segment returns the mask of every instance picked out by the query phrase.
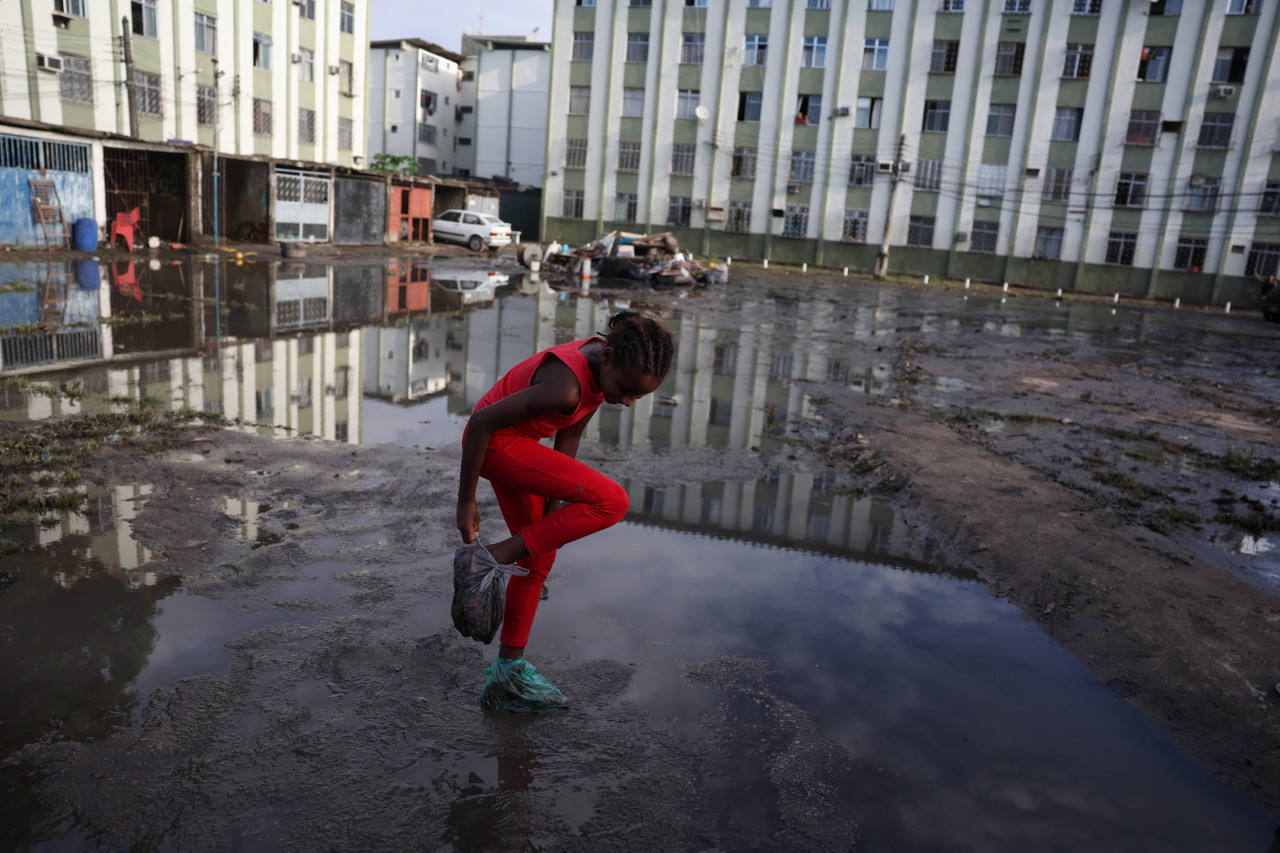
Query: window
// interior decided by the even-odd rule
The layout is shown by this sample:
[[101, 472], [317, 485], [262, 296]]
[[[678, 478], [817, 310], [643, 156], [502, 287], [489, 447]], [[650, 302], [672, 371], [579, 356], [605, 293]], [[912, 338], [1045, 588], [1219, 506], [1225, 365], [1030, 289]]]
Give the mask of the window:
[[1245, 276], [1251, 276], [1256, 274], [1265, 276], [1280, 273], [1280, 244], [1260, 243], [1255, 242], [1251, 246], [1246, 263]]
[[339, 151], [352, 151], [354, 132], [354, 123], [351, 118], [339, 117], [337, 123], [337, 146]]
[[1118, 177], [1114, 205], [1120, 207], [1140, 208], [1145, 206], [1145, 202], [1149, 177], [1147, 173], [1127, 172], [1121, 172]]
[[868, 211], [855, 209], [845, 209], [844, 214], [841, 240], [845, 242], [866, 242], [869, 217]]
[[815, 125], [819, 123], [821, 116], [821, 95], [815, 94], [800, 94], [797, 99], [797, 110], [795, 122], [801, 125]]
[[1250, 51], [1249, 47], [1225, 47], [1218, 50], [1210, 82], [1221, 83], [1243, 83]]
[[677, 113], [676, 118], [681, 119], [697, 119], [697, 107], [699, 106], [700, 94], [700, 90], [691, 90], [687, 89], [678, 91]]
[[869, 0], [868, 9], [871, 11], [892, 11], [894, 8], [894, 0]]
[[596, 0], [576, 0], [575, 5], [581, 7], [594, 7], [597, 5]]
[[939, 11], [945, 13], [962, 13], [965, 8], [965, 0], [941, 0]]
[[437, 174], [437, 164], [435, 158], [417, 157], [418, 169], [418, 174], [425, 176]]
[[253, 49], [252, 66], [257, 69], [271, 71], [271, 57], [272, 39], [267, 35], [255, 32], [253, 36]]
[[998, 241], [999, 227], [999, 222], [975, 221], [972, 226], [971, 239], [971, 252], [995, 254]]
[[344, 0], [340, 4], [340, 33], [354, 34], [355, 28], [355, 11], [354, 4]]
[[997, 196], [1004, 194], [1007, 170], [1006, 164], [1000, 163], [982, 163], [979, 168], [977, 194], [985, 196]]
[[747, 0], [747, 8], [770, 8], [772, 4], [772, 0]]
[[941, 184], [943, 161], [934, 159], [921, 159], [916, 162], [914, 188], [918, 191], [937, 192], [941, 191]]
[[298, 65], [298, 79], [303, 82], [314, 82], [314, 51], [307, 48], [299, 48], [298, 55], [299, 60]]
[[1136, 247], [1137, 233], [1113, 231], [1109, 234], [1105, 258], [1105, 263], [1119, 265], [1132, 266]]
[[1031, 13], [1031, 0], [1004, 0], [1003, 9], [1003, 13]]
[[197, 124], [204, 126], [213, 126], [217, 120], [216, 97], [216, 91], [213, 86], [197, 85]]
[[757, 166], [758, 148], [754, 146], [735, 146], [733, 154], [731, 173], [733, 177], [745, 179], [755, 179]]
[[628, 39], [626, 57], [626, 62], [647, 62], [649, 49], [649, 37], [648, 33], [628, 33]]
[[829, 0], [807, 0], [806, 8], [811, 9], [830, 9], [831, 4]]
[[751, 200], [730, 200], [728, 206], [727, 217], [725, 230], [734, 233], [745, 233], [750, 231], [750, 227], [752, 204]]
[[313, 109], [300, 108], [298, 112], [298, 134], [299, 142], [315, 144], [316, 134], [316, 115]]
[[85, 9], [86, 0], [54, 0], [54, 11], [67, 16], [81, 18], [86, 18], [87, 16]]
[[1054, 122], [1051, 133], [1051, 139], [1061, 141], [1079, 141], [1083, 112], [1083, 108], [1067, 107], [1056, 107]]
[[652, 0], [629, 0], [628, 5], [634, 7], [648, 7], [652, 5]]
[[705, 33], [683, 33], [680, 60], [680, 64], [702, 64], [704, 59], [705, 43]]
[[643, 88], [624, 88], [621, 111], [622, 117], [642, 117], [644, 110], [644, 99], [645, 93]]
[[1004, 137], [1011, 136], [1013, 132], [1016, 109], [1016, 104], [998, 104], [992, 103], [990, 107], [986, 131], [986, 135]]
[[805, 36], [803, 42], [801, 67], [812, 68], [825, 68], [827, 38], [818, 36]]
[[1180, 14], [1182, 5], [1182, 0], [1156, 0], [1151, 4], [1149, 12], [1152, 15], [1163, 16], [1175, 16]]
[[137, 109], [141, 113], [153, 116], [163, 116], [161, 93], [161, 76], [141, 71], [135, 71], [135, 82]]
[[132, 24], [132, 32], [143, 37], [154, 39], [158, 38], [157, 9], [157, 0], [131, 0]]
[[195, 51], [202, 53], [212, 55], [216, 54], [216, 18], [196, 12], [195, 17]]
[[997, 46], [994, 75], [999, 76], [1019, 76], [1022, 70], [1025, 47], [1023, 42], [999, 42]]
[[907, 238], [907, 245], [921, 247], [931, 248], [933, 244], [935, 224], [935, 217], [927, 216], [910, 216]]
[[587, 160], [588, 140], [581, 138], [570, 138], [566, 140], [565, 168], [578, 170], [585, 169]]
[[92, 104], [94, 91], [91, 60], [87, 58], [64, 54], [60, 54], [63, 61], [63, 69], [59, 76], [60, 94], [63, 99], [85, 104]]
[[1072, 15], [1099, 15], [1101, 12], [1102, 0], [1073, 0]]
[[672, 150], [672, 157], [671, 174], [689, 176], [694, 174], [696, 159], [696, 143], [674, 143]]
[[1069, 201], [1073, 172], [1072, 168], [1050, 167], [1046, 169], [1042, 195], [1042, 200], [1049, 201]]
[[806, 236], [808, 227], [809, 205], [805, 204], [786, 205], [784, 216], [782, 237], [801, 239]]
[[685, 0], [684, 5], [688, 7], [706, 7], [708, 4], [708, 0]]
[[354, 96], [354, 86], [353, 63], [347, 60], [339, 60], [338, 64], [339, 72], [339, 90], [341, 94], [349, 96]]
[[856, 101], [854, 124], [855, 128], [870, 129], [878, 129], [880, 125], [880, 117], [882, 105], [882, 98], [860, 97]]
[[692, 208], [692, 201], [690, 197], [676, 196], [669, 197], [668, 224], [679, 226], [689, 226]]
[[295, 4], [299, 6], [300, 10], [300, 17], [314, 21], [316, 17], [316, 5], [315, 0], [295, 0]]
[[1146, 82], [1163, 82], [1167, 81], [1171, 48], [1166, 46], [1145, 46], [1142, 50], [1137, 76], [1138, 80]]
[[593, 32], [574, 32], [571, 56], [571, 61], [589, 61], [593, 60], [594, 38]]
[[257, 135], [272, 135], [272, 101], [265, 99], [253, 98], [253, 132]]
[[1235, 15], [1242, 14], [1250, 14], [1254, 12], [1255, 0], [1228, 0], [1227, 9], [1227, 14]]
[[571, 86], [569, 90], [569, 99], [568, 114], [584, 115], [588, 114], [590, 99], [590, 87]]
[[1160, 122], [1160, 112], [1151, 110], [1131, 110], [1125, 138], [1126, 144], [1147, 145], [1154, 145], [1157, 140]]
[[425, 115], [430, 116], [434, 115], [436, 111], [438, 102], [438, 97], [436, 93], [432, 91], [424, 89], [420, 91], [420, 108]]
[[762, 92], [740, 92], [737, 117], [738, 121], [753, 122], [759, 122], [761, 118], [762, 100]]
[[1214, 212], [1217, 208], [1222, 178], [1193, 174], [1190, 178], [1183, 210], [1199, 212]]
[[849, 184], [855, 186], [869, 186], [873, 184], [877, 166], [875, 155], [861, 154], [853, 154], [851, 160], [851, 165], [849, 179]]
[[927, 132], [933, 132], [946, 133], [949, 127], [949, 119], [951, 102], [947, 100], [927, 100], [925, 104], [923, 122], [923, 130]]
[[1227, 148], [1230, 143], [1235, 113], [1206, 113], [1202, 122], [1197, 145], [1202, 148]]
[[866, 38], [864, 42], [864, 49], [862, 70], [887, 71], [889, 54], [890, 38]]
[[1280, 181], [1267, 181], [1261, 198], [1259, 210], [1259, 215], [1268, 216], [1280, 216]]
[[931, 57], [930, 72], [935, 73], [955, 73], [958, 57], [959, 41], [934, 40]]
[[1198, 273], [1203, 270], [1207, 252], [1208, 243], [1207, 239], [1180, 235], [1176, 246], [1173, 269], [1194, 273]]
[[815, 151], [795, 151], [791, 154], [789, 177], [790, 181], [805, 183], [813, 183], [816, 161]]
[[624, 140], [619, 142], [617, 171], [622, 172], [638, 172], [640, 167], [641, 149], [641, 141]]
[[562, 217], [569, 219], [582, 219], [584, 214], [584, 191], [580, 189], [567, 189], [563, 191], [562, 210]]
[[633, 192], [618, 192], [615, 199], [614, 221], [629, 223], [634, 223], [637, 218], [637, 194]]
[[435, 144], [437, 139], [437, 128], [433, 125], [425, 123], [418, 123], [418, 142], [425, 144]]
[[759, 34], [747, 34], [745, 38], [745, 44], [743, 65], [762, 66], [766, 65], [768, 42], [768, 36]]
[[1094, 44], [1068, 43], [1066, 49], [1063, 74], [1063, 78], [1087, 79], [1090, 74], [1094, 50]]
[[1033, 251], [1033, 259], [1060, 259], [1064, 233], [1064, 229], [1060, 227], [1038, 225]]

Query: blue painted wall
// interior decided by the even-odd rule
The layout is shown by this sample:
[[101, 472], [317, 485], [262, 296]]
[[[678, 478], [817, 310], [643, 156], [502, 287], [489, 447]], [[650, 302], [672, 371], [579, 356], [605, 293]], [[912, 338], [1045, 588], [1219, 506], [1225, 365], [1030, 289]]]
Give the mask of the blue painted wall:
[[[76, 270], [74, 262], [58, 261], [51, 264], [42, 262], [0, 263], [0, 328], [16, 327], [28, 323], [35, 323], [40, 319], [42, 295], [51, 271], [55, 273], [72, 272], [67, 288], [65, 307], [61, 319], [63, 325], [84, 322], [96, 322], [99, 317], [99, 294], [97, 288], [101, 286], [101, 269], [94, 270], [99, 276], [86, 275], [87, 270]], [[12, 285], [21, 281], [32, 286], [21, 292], [10, 291], [2, 285]], [[97, 261], [89, 261], [96, 267]]]
[[38, 246], [43, 248], [45, 244], [44, 234], [35, 217], [29, 180], [44, 178], [54, 180], [70, 233], [76, 219], [83, 215], [93, 216], [94, 206], [93, 180], [91, 174], [48, 170], [43, 173], [36, 170], [0, 167], [0, 246]]

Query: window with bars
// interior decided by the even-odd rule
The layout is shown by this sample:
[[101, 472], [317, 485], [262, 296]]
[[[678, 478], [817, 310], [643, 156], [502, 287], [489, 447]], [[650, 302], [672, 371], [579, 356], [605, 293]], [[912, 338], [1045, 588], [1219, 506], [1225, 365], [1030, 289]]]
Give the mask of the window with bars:
[[135, 70], [135, 82], [137, 109], [141, 113], [152, 116], [163, 116], [162, 83], [160, 75]]
[[1013, 132], [1016, 114], [1016, 104], [1001, 104], [991, 103], [986, 130], [986, 135], [990, 136], [1005, 137], [1011, 136]]
[[568, 113], [572, 115], [584, 115], [588, 114], [590, 102], [590, 87], [582, 86], [570, 86], [569, 91], [569, 96]]
[[204, 126], [213, 126], [217, 120], [216, 91], [213, 86], [197, 85], [197, 124]]
[[979, 166], [977, 194], [985, 196], [995, 196], [1002, 195], [1005, 189], [1007, 170], [1006, 164], [1000, 163], [984, 163]]
[[253, 98], [253, 131], [255, 135], [272, 135], [272, 101], [267, 99]]
[[216, 55], [216, 18], [198, 12], [194, 14], [195, 22], [195, 51], [210, 55]]
[[825, 64], [827, 44], [827, 37], [817, 36], [804, 36], [801, 57], [801, 67], [810, 68], [824, 68]]
[[619, 142], [617, 171], [622, 172], [635, 173], [639, 171], [641, 154], [641, 141], [624, 140]]
[[1094, 49], [1094, 44], [1074, 43], [1067, 43], [1066, 48], [1063, 74], [1063, 78], [1087, 79], [1090, 75]]
[[1147, 82], [1163, 82], [1167, 81], [1171, 52], [1171, 47], [1165, 46], [1143, 46], [1138, 67], [1137, 80]]
[[1108, 264], [1132, 266], [1136, 250], [1137, 234], [1132, 232], [1113, 231], [1109, 233], [1104, 262]]
[[851, 165], [849, 179], [849, 184], [855, 186], [869, 186], [873, 184], [877, 166], [877, 161], [875, 155], [861, 154], [854, 154], [851, 158]]
[[638, 62], [642, 63], [647, 62], [649, 50], [649, 33], [629, 33], [628, 38], [626, 54], [626, 62]]
[[943, 161], [934, 159], [920, 159], [915, 162], [915, 172], [914, 189], [918, 191], [937, 192], [941, 191], [941, 185]]
[[679, 176], [690, 176], [694, 174], [696, 162], [696, 143], [674, 143], [672, 150], [672, 157], [671, 174]]
[[566, 169], [585, 169], [587, 157], [588, 140], [584, 138], [568, 138], [566, 142], [566, 152], [564, 165]]
[[272, 39], [267, 35], [255, 32], [253, 38], [252, 66], [257, 69], [270, 71], [272, 67]]
[[938, 11], [944, 13], [961, 13], [965, 11], [965, 0], [941, 0]]
[[1160, 124], [1160, 112], [1155, 110], [1131, 110], [1125, 138], [1125, 144], [1144, 145], [1156, 145]]
[[1245, 273], [1246, 276], [1259, 275], [1265, 276], [1280, 273], [1280, 244], [1253, 242], [1247, 257]]
[[1033, 252], [1033, 259], [1060, 259], [1064, 233], [1064, 229], [1060, 227], [1039, 225], [1037, 229]]
[[1219, 148], [1224, 149], [1229, 147], [1235, 117], [1234, 113], [1206, 113], [1203, 118], [1197, 143], [1199, 148]]
[[887, 70], [889, 57], [890, 38], [865, 38], [862, 70], [882, 71]]
[[1259, 211], [1259, 215], [1266, 216], [1280, 216], [1280, 180], [1275, 180], [1266, 182], [1260, 201]]
[[635, 223], [637, 218], [638, 200], [637, 194], [633, 192], [618, 192], [615, 199], [614, 221], [626, 223]]
[[298, 112], [298, 137], [300, 142], [307, 143], [315, 143], [316, 139], [316, 113], [313, 109], [300, 108]]
[[644, 107], [645, 93], [643, 88], [624, 88], [621, 111], [622, 117], [642, 117], [644, 113]]
[[562, 207], [562, 217], [569, 219], [582, 219], [584, 215], [584, 191], [580, 189], [565, 189], [563, 192]]
[[745, 44], [743, 64], [753, 66], [763, 66], [767, 64], [768, 36], [763, 34], [746, 34], [745, 39]]
[[746, 233], [750, 231], [751, 224], [752, 202], [748, 200], [730, 200], [728, 206], [725, 231], [735, 233]]
[[676, 119], [697, 120], [697, 111], [700, 101], [700, 90], [688, 89], [680, 89], [678, 92]]
[[1140, 208], [1145, 206], [1149, 177], [1148, 173], [1128, 172], [1120, 172], [1118, 178], [1114, 201], [1114, 206], [1121, 207]]
[[975, 221], [972, 226], [970, 247], [972, 252], [994, 254], [998, 243], [999, 229], [999, 222]]
[[1004, 0], [1003, 5], [1003, 13], [1030, 13], [1032, 10], [1032, 0]]
[[1208, 242], [1206, 238], [1195, 237], [1180, 235], [1176, 246], [1173, 266], [1175, 270], [1197, 273], [1203, 271], [1207, 254]]
[[337, 146], [339, 151], [352, 151], [354, 131], [354, 123], [351, 118], [339, 117], [337, 121]]
[[757, 123], [761, 120], [763, 96], [761, 92], [739, 92], [739, 98], [737, 120], [747, 122]]
[[816, 154], [812, 151], [793, 151], [790, 160], [789, 180], [794, 182], [807, 183], [813, 183], [816, 161]]
[[355, 30], [355, 9], [354, 4], [344, 0], [340, 4], [340, 32], [347, 34], [354, 34]]
[[679, 63], [684, 64], [702, 64], [704, 60], [705, 44], [705, 33], [683, 33]]
[[936, 218], [931, 216], [910, 216], [907, 238], [907, 245], [919, 247], [931, 248], [933, 244]]
[[669, 196], [668, 224], [687, 227], [690, 223], [692, 208], [692, 198], [683, 196]]
[[437, 128], [433, 125], [424, 122], [418, 124], [418, 142], [425, 144], [435, 144], [437, 139]]
[[1190, 178], [1184, 201], [1184, 210], [1199, 212], [1214, 212], [1217, 208], [1221, 186], [1221, 178], [1215, 176], [1197, 175], [1193, 174]]
[[731, 173], [733, 177], [745, 179], [755, 179], [757, 166], [758, 148], [754, 146], [735, 146], [733, 154]]
[[1061, 167], [1050, 167], [1046, 169], [1042, 194], [1042, 200], [1049, 201], [1069, 201], [1074, 169]]
[[786, 205], [784, 216], [782, 237], [799, 239], [807, 236], [809, 212], [809, 205], [805, 204]]
[[592, 61], [594, 48], [594, 32], [574, 32], [571, 53], [571, 61]]
[[922, 131], [944, 133], [948, 131], [951, 104], [950, 100], [925, 100]]
[[931, 56], [930, 69], [931, 73], [945, 73], [950, 74], [955, 73], [958, 59], [959, 42], [952, 40], [934, 40]]
[[1095, 16], [1101, 14], [1102, 0], [1073, 0], [1072, 11], [1072, 15], [1091, 15]]
[[844, 214], [841, 240], [845, 242], [866, 242], [869, 218], [869, 212], [865, 210], [853, 209], [845, 209]]
[[1057, 107], [1051, 133], [1051, 139], [1058, 141], [1079, 141], [1083, 113], [1083, 109], [1074, 107]]
[[90, 59], [66, 54], [59, 54], [63, 61], [63, 70], [59, 75], [60, 93], [62, 99], [90, 105], [94, 102], [93, 95], [92, 63]]

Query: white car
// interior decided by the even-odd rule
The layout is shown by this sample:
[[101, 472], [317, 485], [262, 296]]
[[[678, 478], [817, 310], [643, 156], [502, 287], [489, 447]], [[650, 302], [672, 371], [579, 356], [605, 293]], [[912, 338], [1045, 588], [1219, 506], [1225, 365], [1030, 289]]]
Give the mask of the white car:
[[511, 226], [492, 215], [456, 209], [452, 209], [439, 214], [435, 219], [432, 228], [435, 239], [465, 244], [474, 251], [479, 251], [485, 247], [496, 248], [511, 244]]

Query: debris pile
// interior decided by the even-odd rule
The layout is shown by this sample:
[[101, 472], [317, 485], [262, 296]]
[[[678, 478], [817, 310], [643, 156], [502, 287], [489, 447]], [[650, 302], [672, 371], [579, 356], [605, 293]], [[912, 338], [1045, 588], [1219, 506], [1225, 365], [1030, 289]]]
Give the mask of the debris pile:
[[[696, 260], [690, 253], [682, 252], [675, 236], [669, 232], [650, 235], [613, 231], [592, 242], [574, 249], [552, 242], [544, 252], [517, 251], [521, 263], [550, 277], [617, 279], [647, 282], [657, 287], [694, 287], [727, 283], [729, 270], [726, 265]], [[534, 267], [532, 257], [540, 253], [540, 267]]]

